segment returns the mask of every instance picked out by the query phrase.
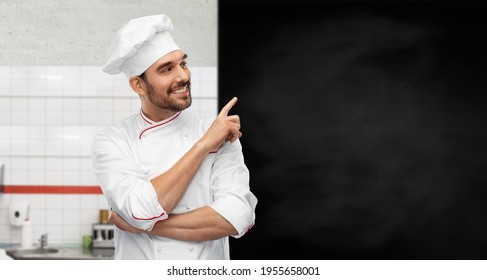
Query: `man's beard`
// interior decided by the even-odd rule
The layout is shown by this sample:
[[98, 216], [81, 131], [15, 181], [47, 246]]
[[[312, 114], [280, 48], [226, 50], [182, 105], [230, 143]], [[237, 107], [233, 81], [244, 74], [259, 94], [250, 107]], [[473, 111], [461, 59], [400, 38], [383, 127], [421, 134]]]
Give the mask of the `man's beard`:
[[[189, 80], [185, 82], [179, 83], [169, 89], [166, 93], [162, 93], [156, 92], [152, 86], [148, 81], [144, 79], [146, 85], [148, 100], [154, 105], [162, 109], [170, 111], [177, 112], [181, 111], [187, 108], [191, 105], [192, 101], [191, 92], [190, 88], [191, 84]], [[184, 87], [184, 85], [188, 87], [189, 94], [186, 99], [189, 99], [189, 103], [181, 103], [177, 101], [180, 100], [177, 94], [172, 94], [174, 89]], [[171, 98], [176, 96], [176, 99]]]

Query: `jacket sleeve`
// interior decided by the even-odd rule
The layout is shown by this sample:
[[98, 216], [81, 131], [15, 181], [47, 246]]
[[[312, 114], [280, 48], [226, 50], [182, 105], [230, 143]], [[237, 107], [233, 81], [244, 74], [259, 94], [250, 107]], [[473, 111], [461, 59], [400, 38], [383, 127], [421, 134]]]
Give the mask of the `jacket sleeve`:
[[231, 144], [229, 142], [219, 150], [212, 168], [212, 174], [210, 180], [214, 200], [210, 205], [213, 209], [221, 215], [234, 226], [238, 233], [232, 237], [238, 238], [242, 236], [254, 225], [255, 219], [255, 211], [257, 200], [254, 194], [250, 191], [249, 180], [250, 180], [249, 171], [245, 164], [240, 142], [238, 140]]
[[125, 220], [135, 227], [151, 231], [156, 222], [169, 218], [158, 201], [157, 195], [154, 188], [146, 174], [137, 164], [133, 158], [131, 150], [127, 141], [123, 141], [123, 137], [115, 129], [109, 128], [97, 134], [94, 140], [92, 148], [93, 164], [95, 174], [106, 198], [113, 211], [115, 211]]

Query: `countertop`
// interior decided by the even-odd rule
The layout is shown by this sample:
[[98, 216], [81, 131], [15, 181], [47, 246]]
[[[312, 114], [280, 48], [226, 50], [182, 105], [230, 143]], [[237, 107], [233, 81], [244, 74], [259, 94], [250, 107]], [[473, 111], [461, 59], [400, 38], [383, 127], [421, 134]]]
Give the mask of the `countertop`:
[[12, 260], [12, 258], [6, 254], [5, 249], [1, 248], [0, 249], [0, 260]]
[[54, 248], [60, 250], [55, 253], [44, 254], [31, 256], [17, 256], [17, 257], [9, 255], [9, 251], [10, 252], [21, 247], [17, 244], [12, 245], [4, 248], [5, 252], [11, 257], [18, 260], [24, 259], [33, 260], [113, 260], [114, 253], [114, 249], [110, 248], [84, 248], [80, 246], [76, 247], [71, 246], [67, 247], [62, 245], [51, 245], [47, 247]]

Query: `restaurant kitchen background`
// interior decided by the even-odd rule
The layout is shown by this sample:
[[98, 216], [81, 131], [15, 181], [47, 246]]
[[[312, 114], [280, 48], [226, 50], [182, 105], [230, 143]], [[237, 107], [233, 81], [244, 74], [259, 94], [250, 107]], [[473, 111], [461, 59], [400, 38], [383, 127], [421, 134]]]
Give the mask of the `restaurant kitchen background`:
[[162, 13], [171, 16], [175, 29], [173, 36], [178, 44], [188, 55], [188, 60], [192, 75], [192, 87], [193, 103], [189, 110], [204, 116], [215, 116], [217, 111], [217, 0], [189, 0], [168, 1], [162, 0], [136, 1], [123, 0], [111, 1], [94, 0], [82, 1], [62, 1], [58, 0], [32, 1], [4, 0], [0, 4], [0, 155], [2, 191], [0, 195], [0, 243], [9, 244], [21, 242], [22, 226], [13, 226], [9, 208], [13, 205], [28, 205], [34, 244], [43, 234], [48, 233], [50, 244], [81, 246], [83, 236], [93, 234], [93, 224], [99, 223], [101, 210], [109, 209], [92, 171], [91, 144], [94, 135], [101, 129], [140, 111], [140, 99], [130, 88], [124, 74], [112, 76], [102, 72], [101, 67], [108, 58], [109, 48], [117, 30], [131, 18]]

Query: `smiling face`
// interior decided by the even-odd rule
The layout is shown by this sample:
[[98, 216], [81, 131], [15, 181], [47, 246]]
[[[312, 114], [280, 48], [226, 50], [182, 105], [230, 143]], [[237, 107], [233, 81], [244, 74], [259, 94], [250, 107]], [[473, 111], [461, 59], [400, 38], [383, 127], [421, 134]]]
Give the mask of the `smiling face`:
[[142, 109], [144, 113], [148, 117], [154, 121], [159, 121], [167, 118], [174, 114], [187, 108], [191, 105], [192, 100], [190, 90], [190, 77], [191, 73], [186, 62], [187, 55], [178, 50], [165, 55], [158, 60], [147, 69], [144, 74], [138, 77], [131, 77], [130, 83], [133, 89], [140, 95], [142, 103]]

